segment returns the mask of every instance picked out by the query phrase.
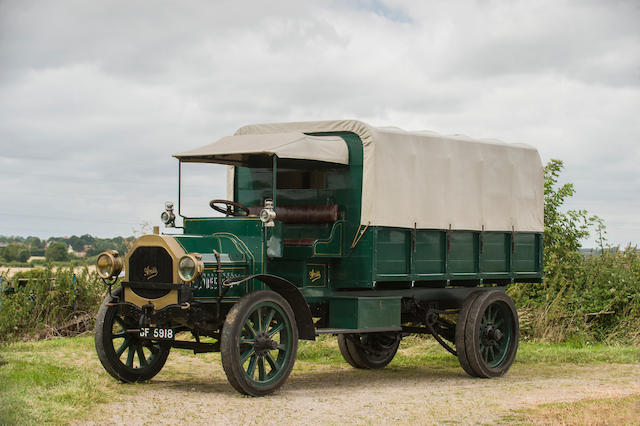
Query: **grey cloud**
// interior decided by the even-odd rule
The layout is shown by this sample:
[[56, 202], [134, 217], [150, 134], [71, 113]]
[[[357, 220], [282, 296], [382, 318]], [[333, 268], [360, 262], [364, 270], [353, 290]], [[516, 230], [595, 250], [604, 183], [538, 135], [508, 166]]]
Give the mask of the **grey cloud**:
[[[632, 219], [615, 211], [635, 211], [629, 195], [640, 191], [636, 166], [639, 156], [640, 123], [634, 116], [640, 107], [640, 57], [639, 10], [636, 2], [415, 2], [407, 0], [306, 3], [292, 0], [246, 4], [235, 2], [160, 2], [151, 7], [145, 2], [33, 2], [4, 1], [0, 3], [0, 142], [0, 201], [0, 234], [57, 233], [128, 234], [136, 223], [157, 220], [163, 201], [176, 198], [176, 160], [170, 154], [211, 142], [247, 123], [313, 119], [358, 118], [376, 125], [389, 125], [529, 143], [539, 148], [544, 160], [558, 156], [566, 161], [566, 175], [579, 190], [575, 203], [617, 223], [609, 234], [640, 241], [640, 228], [627, 235], [622, 230]], [[193, 192], [202, 194], [201, 209], [211, 197], [224, 197], [223, 169], [205, 177]], [[27, 213], [79, 219], [84, 221], [29, 219]]]

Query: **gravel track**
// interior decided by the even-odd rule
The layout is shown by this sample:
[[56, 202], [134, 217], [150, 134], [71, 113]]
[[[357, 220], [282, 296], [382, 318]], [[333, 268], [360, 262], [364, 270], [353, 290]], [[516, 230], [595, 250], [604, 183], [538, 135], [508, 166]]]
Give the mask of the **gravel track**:
[[516, 364], [503, 378], [488, 380], [470, 378], [460, 368], [392, 367], [376, 371], [355, 370], [345, 365], [323, 365], [299, 362], [284, 387], [273, 395], [262, 398], [244, 397], [235, 392], [227, 382], [218, 359], [213, 356], [195, 356], [171, 353], [167, 366], [151, 383], [122, 386], [127, 395], [120, 401], [101, 406], [78, 424], [359, 424], [434, 424], [453, 423], [470, 424], [498, 422], [514, 410], [533, 407], [539, 404], [594, 398], [622, 397], [640, 393], [640, 364], [599, 364], [583, 366], [570, 365]]

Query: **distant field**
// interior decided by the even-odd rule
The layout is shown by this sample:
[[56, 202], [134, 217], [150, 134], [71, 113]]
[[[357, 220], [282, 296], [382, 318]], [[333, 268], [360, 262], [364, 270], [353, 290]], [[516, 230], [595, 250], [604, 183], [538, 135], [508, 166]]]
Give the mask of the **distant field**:
[[[0, 275], [5, 274], [8, 278], [12, 278], [16, 273], [29, 271], [35, 269], [42, 268], [40, 267], [20, 267], [0, 266]], [[83, 270], [86, 267], [83, 266], [79, 267], [75, 267], [73, 271], [77, 273]], [[91, 263], [88, 267], [89, 271], [94, 272], [95, 270], [95, 265]], [[58, 267], [54, 266], [51, 268], [55, 271]]]

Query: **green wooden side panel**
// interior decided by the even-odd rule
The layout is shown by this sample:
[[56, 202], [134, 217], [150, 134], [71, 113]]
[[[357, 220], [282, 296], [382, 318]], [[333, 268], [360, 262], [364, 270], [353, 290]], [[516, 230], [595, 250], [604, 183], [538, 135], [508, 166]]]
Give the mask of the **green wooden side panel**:
[[487, 273], [510, 273], [510, 265], [511, 235], [508, 233], [502, 233], [486, 232], [480, 235], [481, 241], [480, 268], [480, 272]]
[[517, 273], [535, 273], [539, 270], [538, 263], [539, 240], [535, 234], [531, 233], [515, 233], [515, 253], [513, 253], [513, 270]]
[[449, 241], [448, 262], [448, 272], [455, 275], [466, 274], [474, 274], [478, 272], [478, 233], [469, 231], [449, 231]]
[[380, 328], [401, 327], [401, 297], [337, 297], [330, 299], [329, 306], [329, 328], [361, 329]]
[[409, 231], [403, 229], [383, 228], [377, 231], [377, 238], [375, 250], [376, 252], [376, 272], [377, 280], [385, 280], [386, 278], [403, 277], [410, 273], [410, 268], [409, 245], [410, 235]]
[[439, 276], [445, 272], [445, 263], [446, 241], [445, 233], [443, 231], [431, 230], [418, 230], [416, 233], [416, 249], [414, 255], [414, 272], [421, 279], [435, 275]]
[[372, 227], [367, 229], [354, 249], [350, 249], [350, 245], [354, 238], [355, 230], [351, 234], [347, 234], [346, 240], [349, 245], [347, 257], [335, 261], [335, 266], [332, 271], [331, 282], [331, 286], [336, 289], [351, 288], [372, 288], [374, 280], [374, 258], [373, 251], [375, 236], [375, 228]]

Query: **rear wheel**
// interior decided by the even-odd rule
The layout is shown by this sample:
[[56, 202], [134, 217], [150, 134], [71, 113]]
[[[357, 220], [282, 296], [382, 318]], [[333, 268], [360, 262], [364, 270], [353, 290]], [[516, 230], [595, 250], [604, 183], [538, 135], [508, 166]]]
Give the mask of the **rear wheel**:
[[[501, 376], [506, 373], [514, 361], [517, 351], [519, 336], [519, 328], [517, 312], [513, 301], [508, 295], [501, 291], [491, 290], [476, 297], [468, 308], [467, 316], [464, 327], [464, 337], [461, 347], [457, 347], [458, 355], [463, 351], [472, 375], [478, 377], [488, 378]], [[458, 344], [459, 336], [455, 337]]]
[[241, 393], [253, 396], [262, 396], [273, 392], [283, 385], [292, 370], [296, 358], [298, 333], [293, 312], [288, 302], [280, 295], [272, 291], [257, 291], [245, 295], [232, 308], [226, 317], [221, 338], [221, 355], [223, 368], [230, 384]]
[[[114, 300], [108, 295], [104, 300], [97, 314], [94, 339], [97, 353], [100, 361], [107, 372], [114, 377], [124, 382], [136, 382], [148, 380], [158, 374], [163, 367], [169, 354], [170, 347], [166, 344], [138, 338], [136, 334], [127, 332], [128, 329], [138, 329], [137, 320], [120, 314], [117, 306], [109, 306]], [[122, 289], [118, 289], [113, 292], [118, 295]]]
[[466, 353], [464, 340], [467, 321], [470, 308], [477, 298], [483, 294], [482, 292], [475, 292], [466, 298], [458, 315], [455, 332], [455, 346], [458, 359], [462, 367], [466, 373], [473, 377], [477, 377], [477, 376], [470, 364]]
[[347, 334], [338, 335], [338, 344], [343, 358], [351, 365], [356, 368], [367, 369], [379, 369], [384, 367], [389, 364], [394, 357], [398, 349], [401, 339], [401, 334], [394, 332], [381, 332], [377, 333]]

